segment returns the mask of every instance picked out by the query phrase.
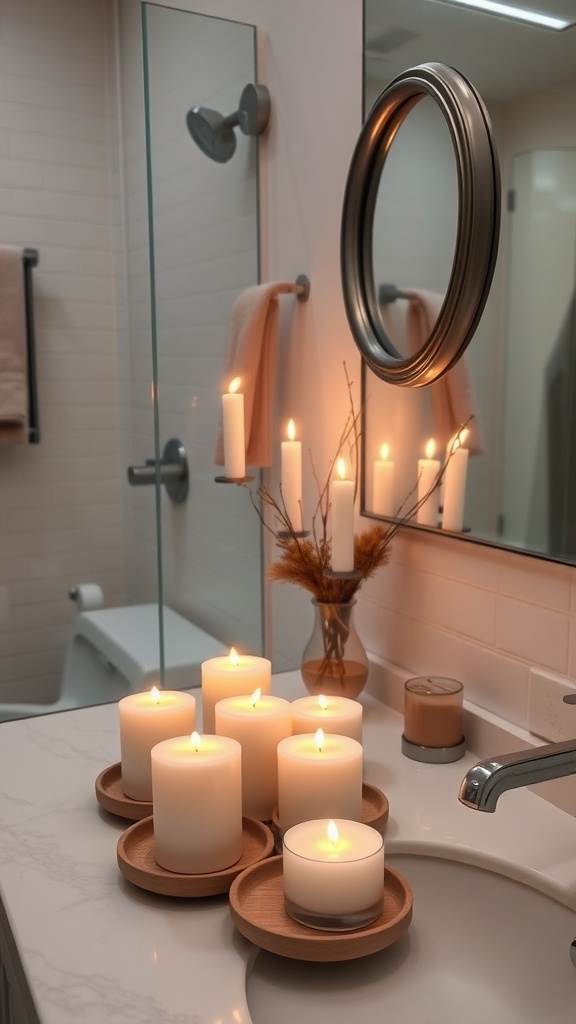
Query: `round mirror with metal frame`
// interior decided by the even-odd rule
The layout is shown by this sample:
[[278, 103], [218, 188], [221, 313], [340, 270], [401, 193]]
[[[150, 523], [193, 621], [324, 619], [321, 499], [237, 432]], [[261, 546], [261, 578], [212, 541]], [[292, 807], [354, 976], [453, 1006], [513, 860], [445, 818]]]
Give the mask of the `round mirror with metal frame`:
[[[341, 233], [341, 270], [346, 313], [356, 342], [368, 366], [380, 379], [403, 386], [418, 387], [433, 383], [459, 359], [473, 335], [488, 296], [497, 255], [500, 218], [500, 174], [490, 123], [484, 104], [470, 83], [456, 70], [440, 63], [427, 63], [410, 68], [395, 78], [378, 98], [363, 127], [352, 158], [345, 191]], [[373, 267], [373, 243], [374, 213], [386, 158], [397, 132], [412, 109], [425, 96], [430, 96], [438, 105], [446, 121], [454, 149], [458, 184], [457, 228], [452, 269], [438, 318], [419, 352], [401, 356], [384, 329]]]

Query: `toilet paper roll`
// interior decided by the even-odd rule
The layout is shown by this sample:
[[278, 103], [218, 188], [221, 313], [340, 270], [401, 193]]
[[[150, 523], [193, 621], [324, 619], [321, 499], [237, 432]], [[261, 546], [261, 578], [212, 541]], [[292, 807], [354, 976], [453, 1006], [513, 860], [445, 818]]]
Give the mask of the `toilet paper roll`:
[[76, 604], [80, 612], [99, 609], [103, 607], [104, 603], [104, 597], [102, 589], [98, 584], [92, 583], [79, 584], [70, 590], [69, 596]]

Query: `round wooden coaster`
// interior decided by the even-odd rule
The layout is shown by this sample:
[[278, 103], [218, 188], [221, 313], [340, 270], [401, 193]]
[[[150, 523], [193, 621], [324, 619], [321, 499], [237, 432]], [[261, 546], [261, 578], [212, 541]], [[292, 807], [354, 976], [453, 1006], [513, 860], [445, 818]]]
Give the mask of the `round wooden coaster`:
[[107, 811], [117, 816], [136, 821], [149, 817], [152, 813], [152, 801], [139, 801], [131, 799], [124, 794], [122, 788], [121, 764], [119, 761], [102, 771], [96, 780], [95, 787], [97, 802]]
[[232, 884], [229, 895], [232, 920], [239, 931], [254, 944], [266, 950], [292, 959], [322, 962], [342, 961], [362, 957], [384, 949], [399, 940], [406, 932], [411, 922], [413, 899], [411, 887], [405, 878], [393, 868], [385, 866], [384, 896], [381, 916], [371, 925], [353, 932], [325, 932], [306, 927], [293, 920], [284, 910], [282, 856], [274, 856], [242, 872]]
[[238, 874], [271, 854], [274, 841], [272, 833], [268, 827], [261, 822], [251, 818], [243, 817], [243, 850], [240, 859], [229, 867], [218, 871], [200, 874], [185, 874], [168, 871], [157, 864], [154, 857], [153, 817], [149, 817], [130, 826], [121, 836], [117, 845], [117, 861], [121, 872], [126, 879], [139, 887], [159, 894], [186, 898], [217, 895], [228, 892], [231, 884]]

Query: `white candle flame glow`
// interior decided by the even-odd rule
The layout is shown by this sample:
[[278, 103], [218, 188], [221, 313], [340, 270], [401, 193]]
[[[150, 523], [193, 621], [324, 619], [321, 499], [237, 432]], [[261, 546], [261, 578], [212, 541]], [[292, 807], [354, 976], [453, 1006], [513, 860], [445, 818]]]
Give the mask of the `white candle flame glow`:
[[288, 440], [293, 441], [295, 438], [295, 427], [293, 419], [290, 419], [288, 424], [287, 431]]
[[436, 448], [434, 440], [430, 439], [427, 443], [425, 453], [427, 459], [432, 459], [435, 453], [435, 448]]
[[200, 748], [202, 743], [201, 738], [198, 732], [194, 731], [191, 735], [190, 739], [191, 743], [197, 752]]
[[254, 708], [261, 697], [261, 688], [257, 688], [253, 693], [250, 699], [251, 706]]
[[229, 393], [233, 394], [237, 392], [240, 386], [241, 381], [239, 377], [235, 377], [231, 382], [228, 389]]
[[386, 461], [388, 457], [389, 453], [389, 448], [388, 444], [385, 443], [381, 445], [380, 452], [380, 456], [383, 461]]
[[327, 827], [327, 835], [329, 840], [335, 845], [339, 842], [339, 832], [334, 820], [330, 820]]
[[346, 466], [345, 462], [343, 458], [339, 458], [337, 462], [337, 467], [336, 465], [338, 475], [341, 480], [346, 480]]
[[320, 727], [315, 734], [315, 742], [319, 752], [321, 751], [324, 743], [324, 732]]
[[318, 697], [318, 703], [319, 705], [322, 710], [326, 710], [328, 707], [328, 703], [329, 703], [327, 699], [324, 695], [320, 694]]
[[239, 665], [239, 655], [234, 647], [231, 647], [229, 655], [229, 660], [232, 665]]
[[152, 703], [157, 704], [160, 702], [160, 693], [157, 687], [154, 685], [150, 691], [150, 695]]

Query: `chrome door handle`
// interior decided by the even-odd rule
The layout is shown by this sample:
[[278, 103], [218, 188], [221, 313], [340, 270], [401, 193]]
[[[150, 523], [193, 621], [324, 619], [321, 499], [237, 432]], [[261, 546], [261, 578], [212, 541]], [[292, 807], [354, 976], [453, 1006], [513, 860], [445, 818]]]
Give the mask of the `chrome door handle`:
[[160, 481], [166, 488], [168, 495], [173, 502], [180, 503], [186, 499], [189, 487], [189, 478], [187, 454], [183, 444], [177, 439], [171, 439], [165, 445], [162, 459], [157, 467], [156, 459], [149, 459], [142, 465], [129, 465], [127, 473], [128, 481], [131, 486], [137, 486], [154, 485], [159, 477]]

